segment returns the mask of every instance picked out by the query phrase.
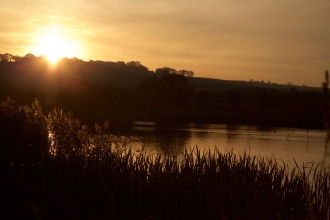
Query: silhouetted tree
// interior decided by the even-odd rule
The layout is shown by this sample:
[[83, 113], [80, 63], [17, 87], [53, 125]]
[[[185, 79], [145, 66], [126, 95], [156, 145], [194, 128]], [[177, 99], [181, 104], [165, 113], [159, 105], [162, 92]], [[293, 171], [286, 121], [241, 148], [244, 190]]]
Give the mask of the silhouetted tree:
[[131, 62], [127, 62], [127, 66], [135, 67], [139, 67], [140, 65], [140, 61], [129, 61]]
[[76, 58], [78, 57], [75, 57], [68, 59], [74, 62], [83, 62], [83, 60]]
[[163, 76], [161, 75], [171, 74], [184, 75], [182, 76], [192, 77], [194, 76], [194, 72], [190, 70], [189, 71], [187, 70], [180, 70], [178, 71], [172, 68], [168, 67], [165, 67], [161, 68], [157, 68], [155, 72], [157, 74], [155, 75]]
[[116, 65], [117, 63], [117, 68], [121, 68], [126, 66], [125, 62], [123, 61], [117, 61]]
[[5, 62], [4, 63], [9, 61], [4, 57], [2, 57], [1, 60], [1, 62]]
[[194, 76], [194, 72], [190, 70], [191, 71], [185, 70], [181, 70], [177, 71], [178, 74], [189, 77], [193, 77]]
[[33, 54], [31, 53], [30, 53], [26, 54], [23, 58], [24, 59], [33, 59], [37, 57]]
[[162, 68], [157, 68], [155, 72], [157, 76], [158, 75], [161, 76], [169, 74], [177, 74], [177, 71], [175, 69], [168, 67], [164, 67]]

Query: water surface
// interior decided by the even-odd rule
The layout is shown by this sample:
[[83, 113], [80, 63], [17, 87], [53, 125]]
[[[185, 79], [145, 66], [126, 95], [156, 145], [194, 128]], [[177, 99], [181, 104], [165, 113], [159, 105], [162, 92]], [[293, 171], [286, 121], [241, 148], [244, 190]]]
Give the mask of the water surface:
[[295, 128], [289, 128], [277, 127], [269, 128], [254, 126], [237, 125], [215, 124], [202, 124], [204, 125], [188, 124], [190, 125], [161, 128], [148, 128], [143, 130], [133, 129], [133, 136], [136, 141], [131, 145], [135, 150], [142, 149], [153, 152], [157, 151], [162, 153], [171, 152], [181, 152], [186, 148], [198, 146], [202, 151], [217, 148], [222, 152], [231, 151], [238, 153], [248, 152], [252, 155], [258, 155], [270, 157], [274, 156], [277, 160], [281, 160], [287, 163], [294, 164], [293, 157], [300, 166], [309, 162], [314, 162], [318, 164], [322, 161], [324, 154], [324, 144], [326, 135], [326, 131], [322, 130], [311, 130]]

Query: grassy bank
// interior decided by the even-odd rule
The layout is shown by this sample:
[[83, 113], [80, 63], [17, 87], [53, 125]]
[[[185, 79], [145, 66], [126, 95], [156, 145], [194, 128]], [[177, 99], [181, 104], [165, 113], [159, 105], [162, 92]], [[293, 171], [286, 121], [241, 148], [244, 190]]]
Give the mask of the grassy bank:
[[330, 172], [322, 167], [313, 167], [310, 163], [308, 168], [288, 167], [276, 159], [250, 155], [246, 153], [237, 155], [230, 152], [222, 153], [218, 151], [210, 152], [201, 152], [196, 148], [184, 151], [181, 155], [150, 155], [146, 152], [134, 152], [127, 147], [130, 140], [121, 137], [106, 134], [108, 123], [101, 126], [96, 125], [94, 130], [89, 129], [71, 114], [56, 109], [46, 117], [42, 114], [41, 107], [37, 101], [30, 106], [20, 106], [12, 100], [2, 103], [0, 108], [1, 150], [1, 204], [5, 211], [2, 215], [9, 218], [40, 219], [329, 219], [330, 204]]

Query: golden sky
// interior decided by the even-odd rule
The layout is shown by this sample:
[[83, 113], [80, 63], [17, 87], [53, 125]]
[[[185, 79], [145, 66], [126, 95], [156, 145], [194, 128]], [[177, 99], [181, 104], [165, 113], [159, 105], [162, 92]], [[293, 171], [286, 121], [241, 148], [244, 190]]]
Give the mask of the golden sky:
[[[75, 56], [83, 60], [126, 61], [139, 61], [151, 70], [161, 67], [167, 66], [178, 70], [182, 69], [193, 70], [196, 77], [204, 77], [231, 80], [263, 80], [285, 84], [289, 82], [299, 85], [320, 86], [324, 78], [324, 69], [330, 69], [330, 0], [188, 0], [95, 0], [91, 1], [85, 0], [0, 0], [0, 52], [23, 56], [32, 51], [37, 57], [52, 36], [60, 36], [62, 47], [56, 46], [57, 50], [64, 50], [67, 57]], [[45, 47], [50, 50], [55, 46]]]

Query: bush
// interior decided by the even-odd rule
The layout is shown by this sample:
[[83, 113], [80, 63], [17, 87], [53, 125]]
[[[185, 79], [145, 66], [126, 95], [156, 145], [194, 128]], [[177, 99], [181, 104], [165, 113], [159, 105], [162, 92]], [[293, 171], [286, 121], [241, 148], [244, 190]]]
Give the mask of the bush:
[[36, 100], [29, 106], [19, 106], [16, 102], [9, 98], [8, 98], [6, 102], [2, 102], [0, 106], [0, 156], [1, 162], [5, 164], [12, 163], [34, 163], [42, 161], [44, 156], [46, 156], [48, 148], [48, 133], [46, 127], [46, 121], [42, 111], [41, 106], [38, 100]]

